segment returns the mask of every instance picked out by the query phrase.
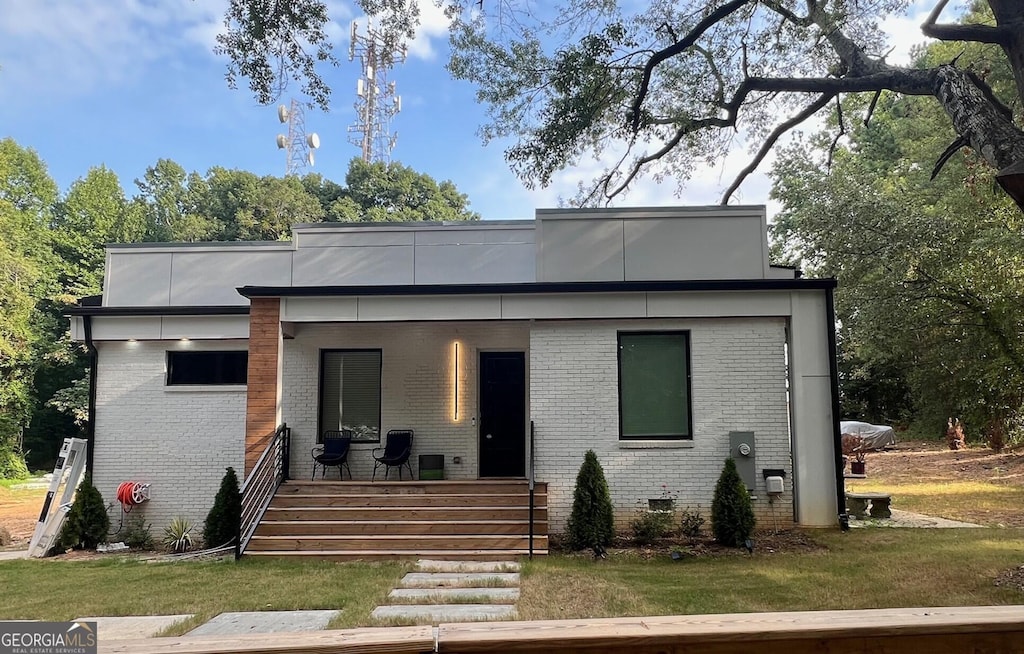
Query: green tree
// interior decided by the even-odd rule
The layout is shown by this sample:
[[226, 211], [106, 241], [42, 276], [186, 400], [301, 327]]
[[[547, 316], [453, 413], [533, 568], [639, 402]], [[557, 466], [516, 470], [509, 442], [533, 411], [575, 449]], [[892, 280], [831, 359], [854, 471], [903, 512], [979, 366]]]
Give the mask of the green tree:
[[593, 450], [588, 450], [577, 477], [573, 497], [573, 507], [568, 521], [566, 534], [569, 546], [575, 550], [590, 548], [600, 551], [610, 543], [614, 535], [614, 515], [608, 487], [603, 470]]
[[92, 483], [91, 476], [87, 474], [76, 491], [74, 501], [58, 539], [59, 547], [66, 549], [95, 549], [98, 544], [106, 541], [109, 530], [109, 517], [101, 494]]
[[[941, 109], [959, 137], [989, 167], [1016, 179], [1015, 166], [1024, 166], [1024, 135], [1008, 106], [996, 99], [981, 71], [971, 71], [951, 59], [924, 67], [889, 65], [882, 21], [907, 9], [908, 0], [728, 0], [634, 3], [582, 0], [540, 5], [522, 0], [440, 0], [452, 22], [451, 74], [476, 85], [478, 101], [487, 106], [491, 117], [481, 131], [483, 139], [512, 139], [506, 155], [513, 170], [528, 184], [548, 185], [554, 173], [587, 158], [613, 153], [616, 163], [583, 189], [577, 201], [595, 203], [615, 198], [641, 174], [684, 179], [710, 162], [719, 162], [732, 147], [738, 130], [756, 145], [751, 169], [758, 165], [780, 136], [846, 94], [887, 91], [926, 98]], [[245, 76], [259, 101], [268, 103], [281, 94], [291, 78], [302, 82], [306, 93], [326, 109], [330, 90], [317, 69], [318, 62], [331, 60], [328, 6], [323, 0], [301, 0], [285, 5], [257, 0], [231, 0], [219, 50], [228, 57], [228, 82]], [[978, 0], [974, 6], [987, 8], [989, 20], [975, 24], [939, 23], [947, 3], [943, 0], [922, 27], [922, 35], [948, 42], [998, 44], [1002, 59], [1014, 72], [1016, 108], [1024, 97], [1024, 26], [1016, 0]], [[380, 21], [379, 27], [389, 44], [413, 35], [419, 17], [417, 0], [359, 0], [360, 7]], [[1012, 191], [1019, 204], [1024, 202], [1024, 192]], [[745, 171], [723, 198], [730, 197]]]
[[238, 479], [233, 468], [227, 467], [213, 505], [205, 519], [203, 535], [204, 546], [208, 548], [218, 547], [234, 542], [238, 537], [241, 521], [241, 503], [242, 499]]
[[[1016, 206], [997, 190], [992, 170], [971, 153], [951, 159], [936, 173], [950, 184], [932, 183], [933, 166], [955, 135], [935, 105], [920, 98], [885, 95], [878, 99], [868, 125], [857, 119], [867, 116], [870, 99], [852, 98], [847, 105], [849, 143], [835, 148], [830, 174], [823, 162], [807, 155], [814, 147], [795, 146], [783, 151], [775, 168], [775, 196], [785, 205], [772, 229], [775, 249], [816, 275], [835, 276], [840, 282], [836, 293], [842, 394], [847, 415], [882, 421], [918, 419], [926, 430], [941, 435], [947, 415], [960, 416], [974, 432], [996, 421], [1011, 433], [1021, 433], [1024, 422], [1024, 351], [1017, 336], [1024, 327], [1024, 223]], [[918, 53], [922, 68], [959, 55], [966, 65], [987, 70], [988, 84], [1006, 99], [1014, 96], [1013, 72], [1002, 63], [997, 49], [975, 45], [962, 51], [940, 43]], [[982, 14], [968, 16], [967, 21], [985, 20]], [[819, 143], [832, 140], [824, 134], [817, 136]]]
[[353, 158], [346, 176], [345, 195], [334, 201], [329, 208], [330, 220], [351, 222], [360, 221], [374, 222], [389, 221], [400, 222], [478, 220], [480, 215], [468, 210], [468, 197], [458, 191], [451, 181], [438, 182], [428, 175], [416, 171], [397, 162], [386, 164], [380, 162], [368, 163], [358, 158]]
[[752, 534], [755, 524], [755, 519], [749, 493], [738, 473], [734, 459], [730, 457], [726, 461], [715, 488], [711, 508], [712, 532], [717, 543], [732, 547], [742, 547]]
[[105, 260], [105, 245], [109, 243], [128, 243], [141, 241], [145, 234], [145, 218], [140, 204], [128, 201], [115, 173], [102, 165], [89, 170], [85, 177], [74, 182], [63, 200], [57, 206], [54, 234], [55, 251], [63, 262], [62, 285], [65, 291], [76, 297], [97, 294], [101, 291]]
[[37, 305], [55, 289], [54, 265], [47, 228], [52, 218], [51, 210], [57, 196], [57, 187], [48, 175], [44, 164], [34, 151], [22, 148], [10, 138], [0, 140], [0, 277], [4, 290], [0, 297], [0, 455], [8, 474], [24, 469], [17, 461], [21, 455], [21, 433], [31, 414], [35, 399], [32, 387], [34, 377], [46, 350], [45, 321]]

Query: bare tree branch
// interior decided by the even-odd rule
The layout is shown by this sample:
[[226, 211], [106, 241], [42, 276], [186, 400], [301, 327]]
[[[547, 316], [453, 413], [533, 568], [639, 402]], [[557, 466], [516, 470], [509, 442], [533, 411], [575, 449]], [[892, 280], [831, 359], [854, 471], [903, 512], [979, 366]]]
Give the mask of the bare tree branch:
[[837, 104], [837, 112], [839, 128], [828, 150], [826, 169], [830, 171], [834, 156], [835, 150], [841, 137], [846, 133], [845, 122], [842, 109], [842, 105], [838, 95], [836, 96]]
[[934, 180], [947, 162], [957, 151], [963, 147], [969, 146], [970, 140], [964, 136], [960, 136], [944, 150], [938, 159], [932, 171], [930, 179]]
[[966, 41], [1004, 45], [1008, 45], [1013, 36], [1011, 32], [1005, 28], [974, 24], [938, 24], [937, 20], [942, 11], [948, 3], [948, 0], [940, 0], [921, 27], [922, 33], [932, 38], [947, 41]]
[[729, 15], [754, 1], [755, 0], [733, 0], [713, 12], [695, 26], [680, 40], [652, 55], [645, 66], [640, 86], [630, 111], [630, 123], [634, 132], [639, 130], [641, 119], [641, 107], [649, 90], [649, 86], [654, 68], [664, 61], [683, 52], [692, 45], [708, 30]]
[[827, 93], [820, 96], [817, 100], [793, 117], [777, 126], [767, 137], [752, 161], [743, 169], [724, 193], [719, 204], [726, 205], [733, 194], [747, 177], [754, 172], [774, 145], [783, 134], [800, 124], [826, 106], [835, 95]]
[[874, 112], [876, 107], [882, 91], [878, 89], [874, 94], [870, 103], [866, 114], [863, 123], [865, 127], [867, 127]]

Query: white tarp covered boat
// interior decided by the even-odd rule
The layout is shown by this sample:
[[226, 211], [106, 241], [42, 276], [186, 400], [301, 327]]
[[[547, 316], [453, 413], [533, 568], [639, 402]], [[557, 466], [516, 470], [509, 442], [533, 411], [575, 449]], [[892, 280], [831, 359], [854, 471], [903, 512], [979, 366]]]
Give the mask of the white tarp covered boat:
[[892, 426], [874, 425], [868, 423], [855, 421], [840, 421], [841, 435], [860, 436], [863, 440], [862, 450], [882, 449], [896, 444], [895, 434]]

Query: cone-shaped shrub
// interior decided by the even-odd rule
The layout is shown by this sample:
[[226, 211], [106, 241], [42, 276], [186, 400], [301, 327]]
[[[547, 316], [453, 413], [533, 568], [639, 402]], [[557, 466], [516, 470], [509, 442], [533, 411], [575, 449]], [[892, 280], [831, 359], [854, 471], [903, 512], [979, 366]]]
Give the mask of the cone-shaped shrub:
[[614, 515], [608, 487], [602, 468], [593, 450], [588, 450], [577, 477], [572, 511], [567, 526], [567, 538], [569, 546], [575, 550], [586, 548], [601, 548], [610, 544], [614, 533]]
[[73, 503], [58, 539], [59, 549], [95, 549], [98, 544], [106, 541], [109, 529], [109, 517], [101, 494], [92, 483], [90, 475], [86, 475], [76, 491]]
[[752, 532], [755, 524], [755, 519], [749, 494], [738, 473], [734, 460], [730, 457], [725, 460], [725, 464], [715, 489], [711, 508], [712, 528], [715, 540], [721, 544], [734, 547], [742, 547]]
[[203, 535], [204, 547], [210, 548], [222, 546], [233, 542], [237, 538], [241, 519], [241, 494], [238, 479], [233, 468], [227, 467], [218, 492], [215, 498], [214, 503], [205, 520]]

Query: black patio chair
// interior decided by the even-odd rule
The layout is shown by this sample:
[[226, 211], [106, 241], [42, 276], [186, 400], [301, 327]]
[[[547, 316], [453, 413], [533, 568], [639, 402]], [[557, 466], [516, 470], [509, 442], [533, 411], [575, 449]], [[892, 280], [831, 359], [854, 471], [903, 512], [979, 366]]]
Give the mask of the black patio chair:
[[350, 429], [324, 431], [323, 443], [312, 448], [311, 453], [313, 460], [313, 473], [311, 480], [315, 479], [315, 473], [318, 465], [321, 466], [321, 477], [324, 478], [328, 466], [335, 466], [339, 468], [339, 476], [343, 481], [344, 475], [344, 470], [348, 470], [351, 481], [352, 477], [347, 461], [353, 434]]
[[[375, 461], [373, 476], [371, 481], [375, 481], [376, 472], [379, 467], [385, 467], [385, 480], [387, 479], [391, 468], [396, 467], [399, 471], [400, 481], [402, 477], [402, 465], [407, 466], [412, 481], [413, 477], [410, 460], [413, 437], [413, 430], [392, 430], [387, 433], [384, 448], [374, 448], [372, 455]], [[380, 451], [384, 452], [378, 455]]]

